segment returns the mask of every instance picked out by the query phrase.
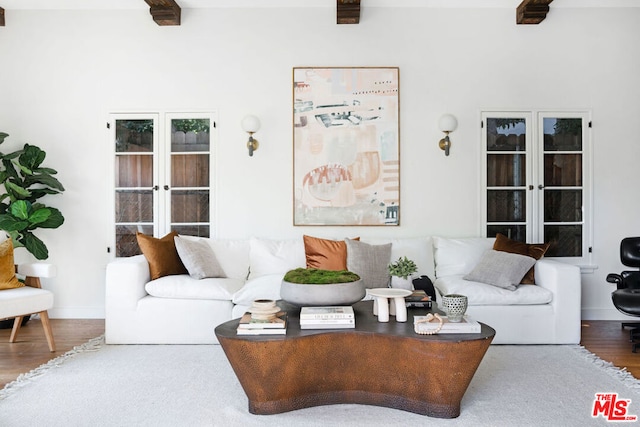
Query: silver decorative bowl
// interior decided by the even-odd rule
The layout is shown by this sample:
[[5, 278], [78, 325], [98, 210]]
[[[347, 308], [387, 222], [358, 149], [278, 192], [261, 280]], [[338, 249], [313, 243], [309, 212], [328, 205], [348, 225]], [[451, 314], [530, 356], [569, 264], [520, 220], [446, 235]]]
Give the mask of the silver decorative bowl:
[[297, 306], [327, 306], [350, 305], [361, 300], [366, 294], [366, 289], [362, 280], [353, 282], [330, 284], [301, 284], [282, 281], [280, 295], [282, 300]]

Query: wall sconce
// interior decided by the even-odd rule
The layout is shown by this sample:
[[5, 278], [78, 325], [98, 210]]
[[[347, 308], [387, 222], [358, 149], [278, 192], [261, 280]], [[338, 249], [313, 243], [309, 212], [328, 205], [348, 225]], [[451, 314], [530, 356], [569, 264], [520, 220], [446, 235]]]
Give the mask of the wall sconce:
[[449, 156], [451, 144], [449, 137], [449, 133], [454, 131], [457, 127], [457, 119], [453, 115], [449, 114], [444, 114], [439, 120], [439, 129], [445, 133], [445, 137], [439, 141], [439, 147], [445, 151], [445, 155]]
[[249, 134], [249, 139], [247, 143], [247, 147], [249, 152], [249, 156], [253, 156], [253, 152], [258, 149], [259, 144], [257, 140], [253, 138], [253, 134], [260, 129], [260, 120], [256, 116], [252, 115], [246, 115], [242, 120], [241, 125], [243, 129]]

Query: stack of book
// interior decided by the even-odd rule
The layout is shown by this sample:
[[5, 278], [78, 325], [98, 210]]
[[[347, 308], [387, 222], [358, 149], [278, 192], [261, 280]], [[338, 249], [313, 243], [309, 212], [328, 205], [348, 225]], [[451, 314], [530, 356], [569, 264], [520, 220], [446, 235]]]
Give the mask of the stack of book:
[[286, 335], [287, 319], [287, 313], [283, 311], [280, 311], [272, 318], [268, 320], [259, 320], [252, 318], [252, 314], [248, 312], [241, 317], [237, 330], [237, 335]]
[[405, 297], [405, 304], [407, 308], [419, 307], [420, 308], [432, 308], [432, 301], [430, 296], [426, 294], [425, 290], [413, 290], [411, 295]]
[[[441, 316], [443, 320], [442, 329], [437, 333], [442, 334], [453, 334], [476, 333], [481, 333], [481, 325], [475, 320], [470, 317], [465, 315], [461, 322], [450, 322], [446, 316]], [[414, 324], [416, 331], [433, 331], [439, 327], [439, 321], [435, 318], [430, 322], [418, 322], [418, 321], [426, 318], [426, 316], [414, 316]]]
[[355, 316], [352, 306], [327, 306], [325, 307], [302, 307], [300, 314], [300, 329], [332, 329], [355, 328]]

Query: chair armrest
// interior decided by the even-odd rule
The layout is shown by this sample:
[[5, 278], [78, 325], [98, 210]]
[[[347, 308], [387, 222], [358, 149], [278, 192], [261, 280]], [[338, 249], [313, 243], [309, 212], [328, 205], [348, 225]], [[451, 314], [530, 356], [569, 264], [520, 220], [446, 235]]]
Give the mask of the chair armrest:
[[47, 263], [27, 263], [25, 264], [19, 264], [17, 268], [17, 273], [21, 275], [33, 277], [46, 278], [50, 278], [55, 277], [57, 273], [57, 269], [55, 265]]
[[150, 281], [150, 274], [148, 262], [143, 255], [137, 255], [131, 257], [117, 258], [107, 264], [106, 272], [105, 307], [108, 313], [110, 308], [125, 308], [134, 309], [140, 299], [147, 295], [145, 288], [146, 283]]

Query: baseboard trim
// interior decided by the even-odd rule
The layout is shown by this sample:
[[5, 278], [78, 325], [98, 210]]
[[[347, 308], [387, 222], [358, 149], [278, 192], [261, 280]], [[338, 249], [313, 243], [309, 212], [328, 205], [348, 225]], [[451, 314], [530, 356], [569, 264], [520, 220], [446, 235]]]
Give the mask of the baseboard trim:
[[[630, 321], [635, 318], [632, 316], [626, 316], [618, 311], [614, 308], [609, 309], [597, 308], [582, 308], [581, 315], [583, 320], [618, 320], [623, 321], [625, 320]], [[640, 320], [638, 317], [637, 320]]]
[[49, 317], [53, 319], [105, 319], [105, 311], [104, 307], [64, 307], [58, 308], [54, 307], [48, 311]]

